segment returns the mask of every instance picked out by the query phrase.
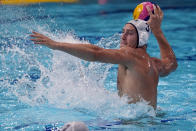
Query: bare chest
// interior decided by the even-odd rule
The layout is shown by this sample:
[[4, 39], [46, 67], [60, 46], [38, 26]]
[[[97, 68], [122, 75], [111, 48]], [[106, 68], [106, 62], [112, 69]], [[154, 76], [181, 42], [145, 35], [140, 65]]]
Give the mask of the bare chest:
[[143, 94], [151, 92], [154, 92], [154, 90], [156, 87], [158, 83], [158, 75], [156, 75], [156, 73], [153, 69], [143, 70], [143, 68], [141, 67], [137, 67], [130, 69], [122, 65], [119, 65], [118, 72], [117, 87], [118, 85], [119, 92], [121, 96], [124, 94], [129, 95], [127, 96], [132, 96], [136, 94]]

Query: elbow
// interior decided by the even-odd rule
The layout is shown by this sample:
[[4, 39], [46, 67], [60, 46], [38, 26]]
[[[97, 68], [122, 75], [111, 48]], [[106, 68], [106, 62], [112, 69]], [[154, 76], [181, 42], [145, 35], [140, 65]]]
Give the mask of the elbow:
[[93, 62], [97, 61], [97, 52], [93, 50], [89, 50], [88, 53], [85, 52], [82, 54], [76, 56], [86, 61]]
[[170, 71], [168, 72], [172, 72], [176, 70], [178, 66], [178, 64], [176, 58], [170, 58], [169, 61], [169, 63], [168, 63], [166, 68]]
[[168, 66], [168, 74], [167, 75], [171, 72], [173, 72], [177, 69], [178, 65], [177, 61], [175, 60], [171, 62], [170, 66]]
[[172, 60], [170, 63], [169, 65], [168, 63], [168, 67], [167, 65], [166, 70], [168, 70], [167, 73], [168, 71], [167, 75], [171, 72], [173, 72], [177, 69], [178, 65], [176, 60]]
[[95, 61], [94, 62], [102, 60], [101, 59], [101, 57], [103, 53], [104, 52], [100, 49], [101, 50], [96, 50], [93, 52], [93, 56], [91, 61]]
[[176, 60], [172, 60], [172, 61], [165, 65], [163, 69], [163, 72], [162, 70], [160, 76], [163, 77], [167, 76], [172, 72], [173, 72], [177, 69], [178, 65], [177, 61]]
[[99, 61], [101, 52], [100, 50], [94, 50], [93, 49], [92, 54], [88, 59], [88, 61], [94, 62]]

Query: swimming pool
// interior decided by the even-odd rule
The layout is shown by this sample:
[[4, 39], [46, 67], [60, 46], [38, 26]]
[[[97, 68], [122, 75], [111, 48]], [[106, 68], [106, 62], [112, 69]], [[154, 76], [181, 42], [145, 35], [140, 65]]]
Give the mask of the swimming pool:
[[[195, 43], [196, 39], [196, 16], [195, 14], [196, 8], [192, 7], [180, 8], [167, 8], [166, 5], [163, 9], [165, 15], [162, 27], [166, 37], [171, 44], [177, 57], [179, 68], [173, 73], [167, 77], [160, 79], [158, 89], [158, 109], [156, 112], [144, 102], [136, 103], [138, 104], [127, 105], [125, 98], [120, 99], [117, 95], [116, 90], [117, 65], [86, 62], [59, 51], [51, 50], [45, 47], [33, 44], [29, 39], [29, 34], [34, 30], [43, 33], [57, 41], [78, 42], [84, 42], [88, 41], [99, 46], [106, 48], [118, 48], [120, 40], [120, 33], [123, 26], [131, 17], [131, 11], [136, 5], [136, 3], [127, 4], [108, 4], [103, 6], [95, 4], [84, 5], [82, 4], [43, 4], [24, 6], [0, 6], [0, 51], [1, 55], [0, 66], [0, 130], [55, 130], [61, 127], [65, 123], [71, 121], [84, 121], [90, 130], [196, 130], [196, 74], [196, 47]], [[155, 39], [152, 35], [149, 42], [148, 51], [151, 56], [159, 57], [159, 50]]]

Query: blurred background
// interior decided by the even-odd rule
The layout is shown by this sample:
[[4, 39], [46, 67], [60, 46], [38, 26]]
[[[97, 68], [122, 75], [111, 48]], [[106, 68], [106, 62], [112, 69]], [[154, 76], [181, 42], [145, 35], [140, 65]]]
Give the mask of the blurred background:
[[[0, 3], [5, 4], [12, 4], [29, 3], [35, 3], [44, 2], [48, 3], [55, 2], [74, 3], [87, 4], [97, 4], [95, 3], [102, 4], [117, 4], [128, 3], [126, 4], [131, 3], [140, 3], [145, 1], [142, 0], [0, 0]], [[177, 7], [194, 7], [196, 5], [196, 1], [194, 0], [157, 0], [159, 1], [155, 0], [151, 0], [150, 2], [153, 2], [159, 4], [163, 6], [168, 6], [168, 8]]]

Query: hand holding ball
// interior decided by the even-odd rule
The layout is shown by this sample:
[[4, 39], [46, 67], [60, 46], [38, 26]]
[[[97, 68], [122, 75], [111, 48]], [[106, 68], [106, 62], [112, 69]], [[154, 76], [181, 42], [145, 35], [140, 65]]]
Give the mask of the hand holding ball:
[[144, 2], [138, 5], [137, 6], [134, 10], [133, 14], [133, 18], [134, 20], [139, 19], [141, 19], [147, 21], [149, 20], [150, 16], [148, 12], [146, 7], [147, 7], [148, 5], [152, 12], [154, 11], [153, 6], [154, 5], [150, 2]]

